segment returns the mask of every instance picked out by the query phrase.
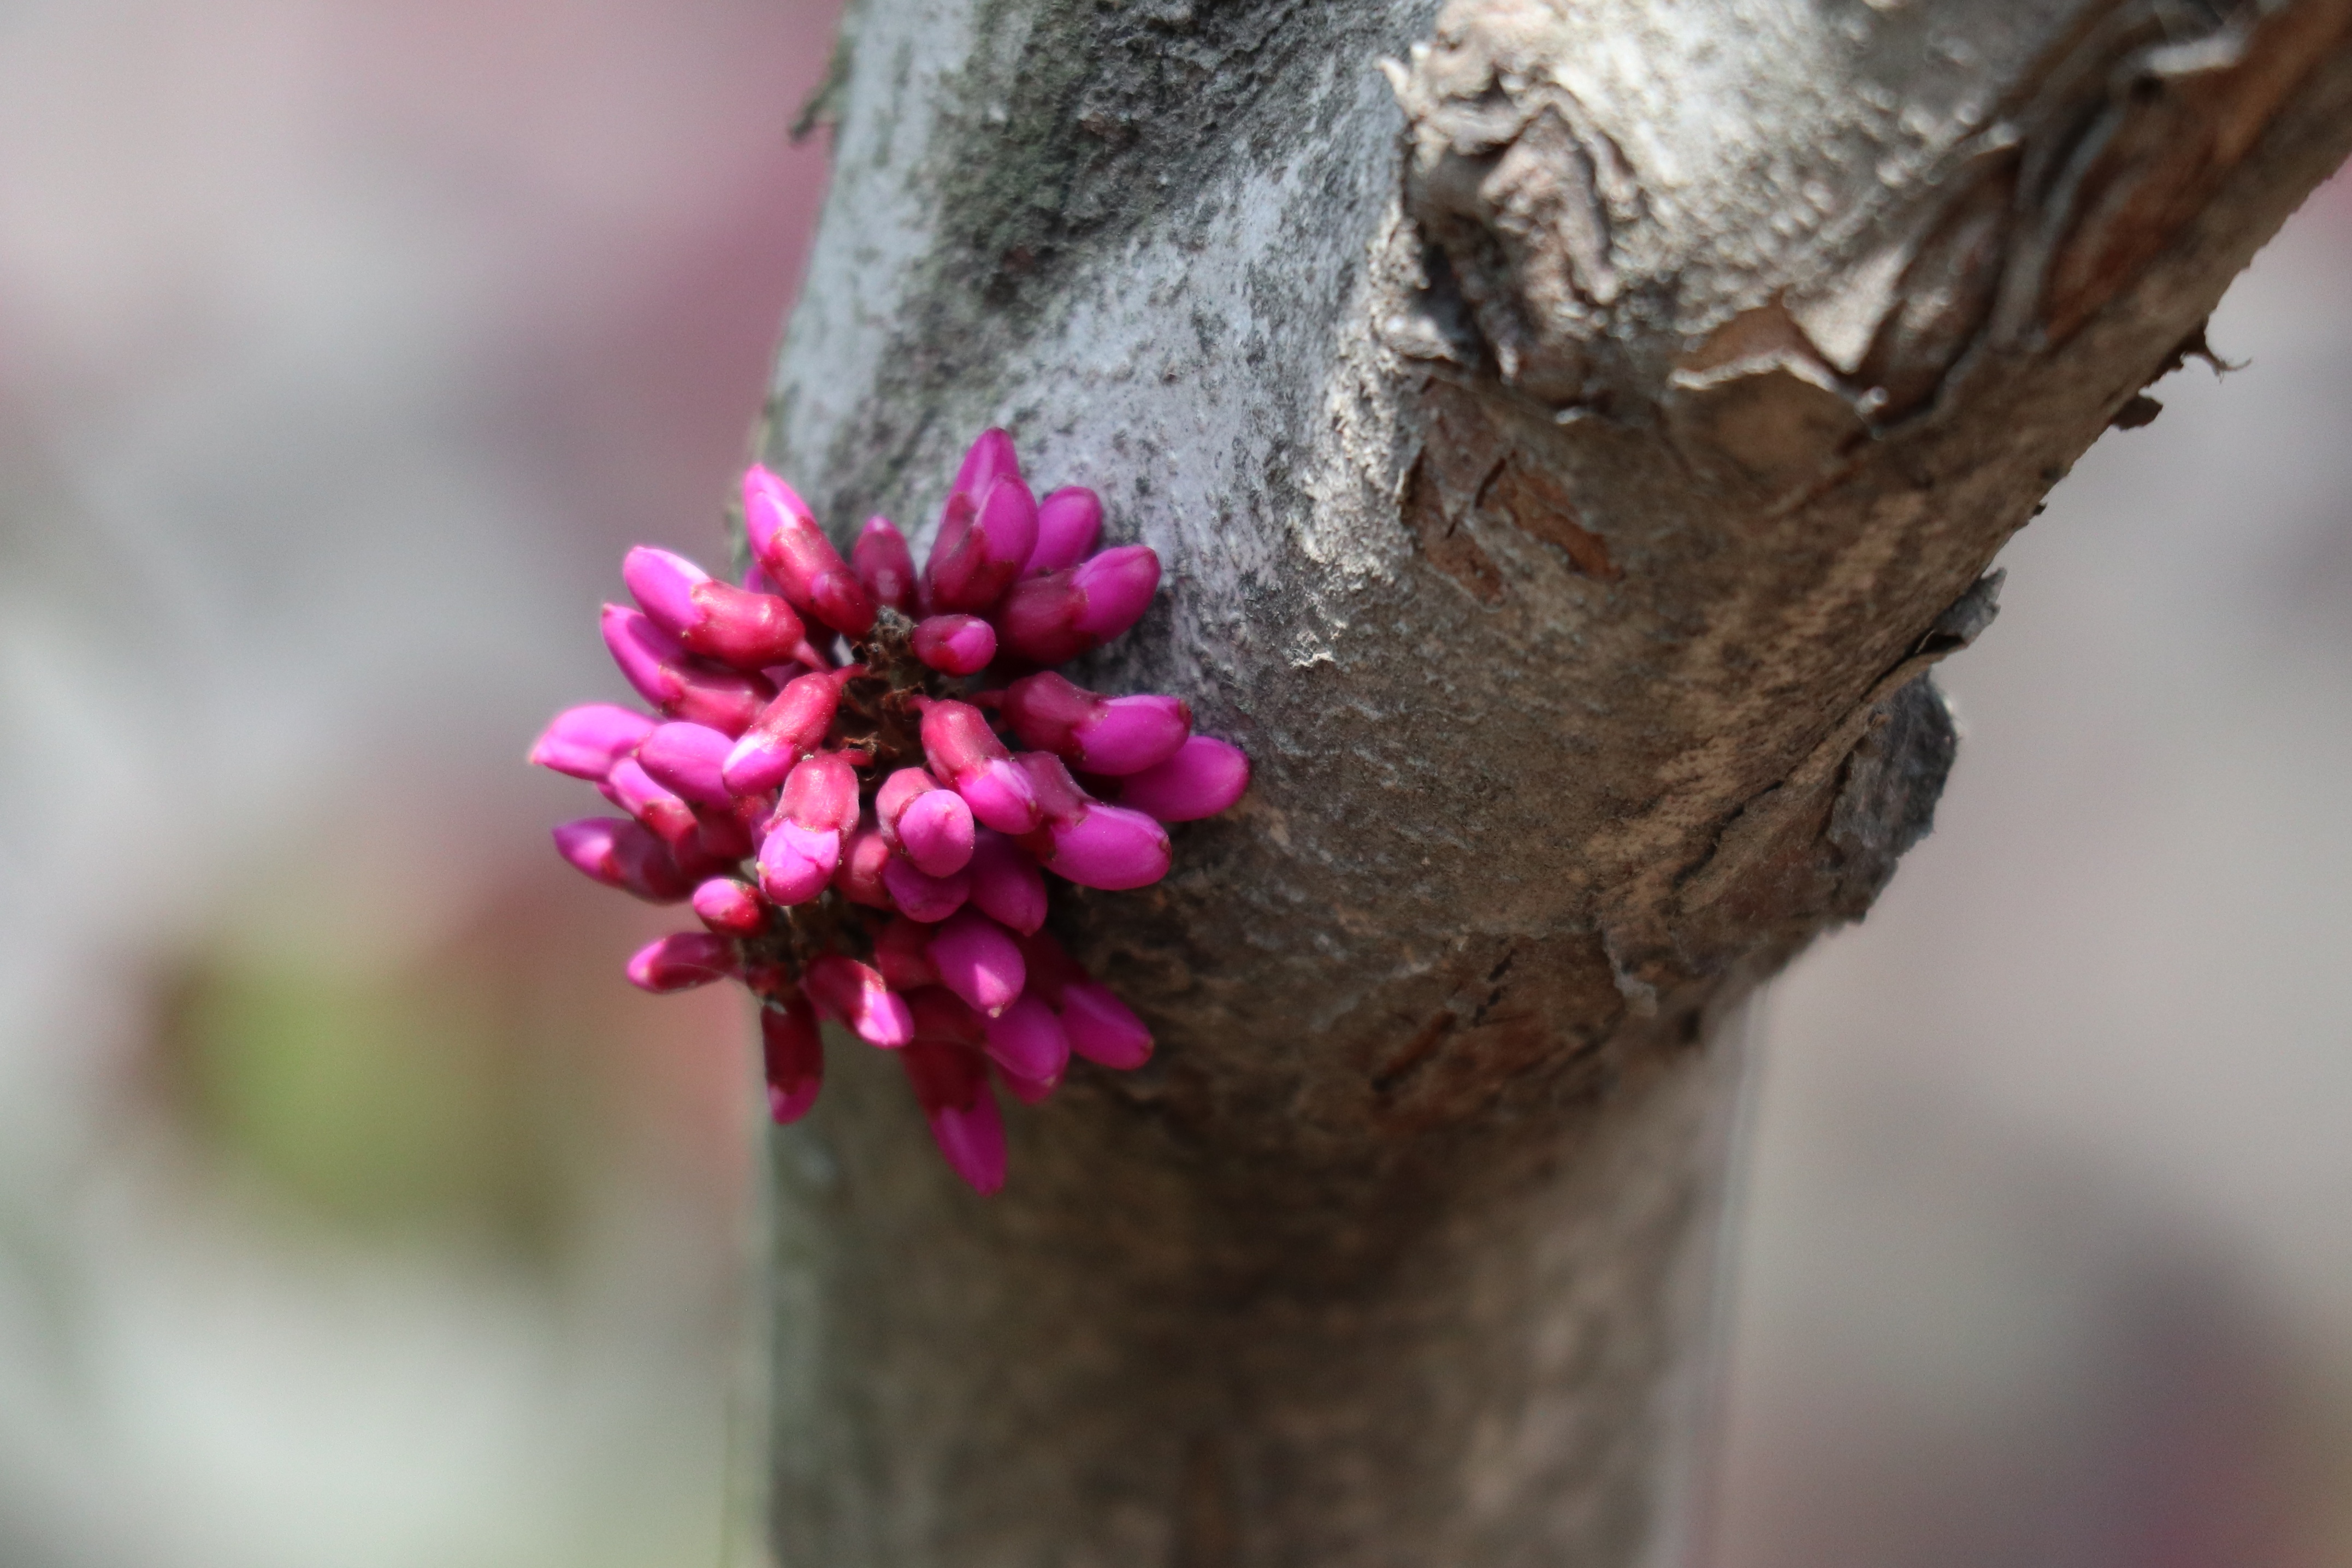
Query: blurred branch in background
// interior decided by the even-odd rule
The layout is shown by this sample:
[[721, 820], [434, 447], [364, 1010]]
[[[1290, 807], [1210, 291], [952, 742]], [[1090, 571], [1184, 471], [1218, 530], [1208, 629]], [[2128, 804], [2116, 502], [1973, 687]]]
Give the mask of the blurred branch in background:
[[[722, 997], [656, 1004], [627, 992], [617, 962], [648, 925], [572, 883], [543, 836], [573, 802], [519, 760], [543, 714], [591, 690], [620, 695], [592, 632], [620, 547], [642, 538], [711, 554], [717, 505], [753, 409], [823, 167], [783, 131], [824, 67], [827, 5], [121, 0], [17, 6], [0, 21], [0, 1561], [26, 1566], [686, 1564], [719, 1559], [743, 1145], [742, 1022]], [[2009, 1563], [2263, 1568], [2352, 1561], [2352, 1139], [2347, 948], [2352, 838], [2336, 804], [2352, 750], [2352, 203], [2339, 182], [2260, 261], [2213, 325], [2216, 349], [2251, 367], [2219, 384], [2200, 366], [2158, 386], [2160, 423], [2108, 437], [2012, 549], [2003, 620], [1947, 674], [1970, 730], [1938, 824], [1869, 922], [1817, 952], [1776, 996], [1743, 1257], [1717, 1561], [1725, 1568]]]

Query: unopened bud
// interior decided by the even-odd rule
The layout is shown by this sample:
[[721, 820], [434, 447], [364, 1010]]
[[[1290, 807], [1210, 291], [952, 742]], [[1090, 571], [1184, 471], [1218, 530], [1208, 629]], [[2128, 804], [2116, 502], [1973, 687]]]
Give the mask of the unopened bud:
[[623, 819], [592, 817], [555, 827], [552, 836], [560, 853], [569, 863], [596, 881], [655, 904], [674, 903], [687, 896], [692, 885], [659, 839], [639, 823]]
[[969, 675], [985, 669], [996, 654], [995, 629], [986, 621], [966, 613], [930, 616], [918, 624], [911, 639], [912, 650], [923, 664], [950, 675]]
[[773, 688], [761, 676], [699, 665], [676, 638], [636, 612], [608, 603], [603, 610], [604, 640], [622, 673], [641, 695], [668, 717], [705, 725], [731, 736], [741, 734], [773, 694]]
[[1194, 736], [1166, 761], [1120, 780], [1119, 802], [1165, 822], [1181, 822], [1216, 815], [1234, 805], [1249, 787], [1250, 767], [1246, 757], [1232, 744], [1213, 737]]
[[528, 758], [530, 763], [592, 782], [601, 782], [617, 761], [632, 754], [655, 727], [655, 721], [631, 710], [609, 704], [588, 704], [569, 708], [557, 715], [532, 747]]
[[822, 1038], [814, 1011], [804, 998], [795, 996], [782, 1002], [770, 1002], [761, 1008], [762, 1051], [772, 1118], [778, 1125], [796, 1122], [813, 1106], [821, 1090], [824, 1063]]
[[982, 1013], [992, 1016], [1012, 1004], [1022, 993], [1026, 977], [1020, 948], [1003, 928], [967, 905], [935, 931], [928, 947], [943, 985]]
[[711, 933], [686, 932], [667, 935], [641, 948], [629, 961], [625, 971], [630, 982], [649, 992], [662, 994], [689, 988], [726, 977], [735, 968], [738, 952], [733, 942]]
[[1103, 508], [1097, 494], [1088, 488], [1071, 486], [1053, 492], [1039, 503], [1036, 543], [1022, 575], [1034, 576], [1075, 566], [1092, 551], [1099, 539]]
[[874, 623], [875, 602], [817, 524], [804, 502], [782, 479], [762, 466], [755, 465], [746, 472], [743, 486], [745, 532], [752, 552], [788, 601], [803, 612], [851, 637], [863, 636]]
[[886, 518], [878, 516], [867, 519], [852, 550], [852, 567], [859, 581], [876, 602], [911, 616], [916, 611], [918, 580], [909, 548], [901, 532]]
[[887, 988], [877, 971], [866, 965], [836, 954], [826, 954], [809, 962], [803, 988], [818, 1012], [845, 1025], [869, 1043], [890, 1050], [904, 1046], [914, 1039], [911, 1016], [903, 998]]

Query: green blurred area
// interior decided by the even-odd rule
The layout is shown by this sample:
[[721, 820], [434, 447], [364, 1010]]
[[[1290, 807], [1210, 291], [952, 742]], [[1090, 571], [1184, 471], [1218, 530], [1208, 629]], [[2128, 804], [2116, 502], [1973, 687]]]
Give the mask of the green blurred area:
[[561, 1070], [509, 982], [476, 965], [434, 962], [385, 974], [299, 960], [291, 956], [216, 954], [188, 966], [169, 987], [163, 1055], [169, 1090], [189, 1128], [217, 1153], [326, 1223], [363, 1232], [473, 1233], [496, 1249], [544, 1264], [558, 1256], [579, 1211], [600, 1116], [591, 1073]]

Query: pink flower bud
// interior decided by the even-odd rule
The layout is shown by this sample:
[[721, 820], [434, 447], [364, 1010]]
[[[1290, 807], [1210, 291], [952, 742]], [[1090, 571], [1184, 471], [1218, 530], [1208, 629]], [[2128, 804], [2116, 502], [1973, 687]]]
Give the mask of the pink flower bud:
[[981, 911], [1010, 929], [1028, 936], [1042, 927], [1047, 910], [1046, 888], [1036, 861], [1014, 841], [991, 830], [978, 834], [970, 855], [971, 900]]
[[768, 907], [752, 886], [731, 877], [716, 877], [702, 882], [694, 891], [690, 904], [694, 912], [712, 932], [736, 936], [756, 936], [766, 928]]
[[1044, 666], [1061, 664], [1097, 646], [1128, 629], [1141, 616], [1157, 587], [1160, 568], [1156, 555], [1148, 546], [1133, 545], [1106, 550], [1079, 566], [1024, 580], [1013, 585], [995, 616], [1003, 649], [1015, 656]]
[[1039, 820], [1034, 790], [1020, 768], [1010, 762], [1010, 754], [991, 731], [982, 712], [967, 703], [934, 700], [925, 711], [920, 734], [933, 772], [951, 780], [979, 822], [1015, 835], [1032, 831]]
[[875, 622], [876, 603], [824, 535], [803, 501], [782, 479], [762, 466], [755, 465], [746, 472], [743, 486], [746, 538], [759, 562], [793, 606], [828, 626], [854, 637], [863, 636]]
[[853, 903], [879, 909], [894, 907], [884, 876], [893, 859], [890, 846], [879, 830], [868, 826], [847, 835], [830, 884]]
[[634, 711], [608, 704], [590, 704], [572, 707], [557, 715], [532, 747], [528, 758], [530, 763], [592, 782], [603, 781], [614, 763], [631, 754], [654, 727], [654, 721]]
[[976, 437], [961, 461], [950, 488], [950, 494], [962, 493], [976, 498], [985, 493], [998, 478], [1010, 475], [1017, 477], [1020, 472], [1015, 445], [1008, 432], [992, 426]]
[[763, 795], [731, 799], [726, 809], [697, 807], [694, 811], [698, 823], [697, 844], [705, 854], [720, 861], [738, 861], [751, 857], [755, 852], [760, 833], [773, 804], [768, 797]]
[[1110, 892], [1147, 886], [1165, 876], [1171, 863], [1172, 850], [1165, 827], [1145, 813], [1096, 802], [1076, 821], [1052, 822], [1045, 831], [1052, 846], [1044, 858], [1046, 868], [1079, 885]]
[[993, 1017], [1020, 997], [1026, 977], [1020, 948], [1003, 929], [967, 904], [933, 933], [928, 950], [944, 986], [979, 1011]]
[[881, 872], [881, 880], [892, 905], [911, 920], [934, 925], [946, 919], [963, 905], [971, 893], [971, 877], [961, 872], [944, 878], [929, 876], [905, 859], [891, 856]]
[[958, 1044], [978, 1049], [985, 1043], [985, 1019], [954, 994], [933, 982], [906, 994], [917, 1041]]
[[1058, 1083], [1066, 1067], [1072, 1044], [1052, 1009], [1035, 996], [1025, 995], [985, 1023], [986, 1051], [1008, 1072], [1048, 1088]]
[[1120, 780], [1119, 802], [1166, 822], [1186, 821], [1215, 815], [1234, 805], [1247, 789], [1251, 772], [1247, 758], [1237, 747], [1213, 737], [1194, 736], [1166, 761]]
[[772, 1117], [777, 1124], [788, 1124], [804, 1115], [817, 1099], [822, 1084], [824, 1060], [822, 1038], [813, 1009], [803, 998], [796, 996], [782, 1002], [765, 1005], [761, 1009], [762, 1051]]
[[1002, 474], [982, 492], [953, 492], [926, 566], [925, 578], [929, 606], [936, 611], [983, 611], [996, 602], [1026, 562], [1036, 543], [1037, 507], [1033, 496], [1017, 474]]
[[706, 725], [731, 736], [741, 734], [774, 692], [762, 677], [698, 665], [679, 642], [637, 612], [607, 603], [602, 614], [604, 641], [623, 674], [642, 696], [668, 717]]
[[839, 862], [842, 836], [838, 830], [813, 830], [788, 820], [774, 825], [761, 843], [757, 862], [761, 892], [775, 904], [787, 906], [808, 903], [823, 892]]
[[887, 777], [877, 789], [874, 802], [877, 821], [884, 832], [896, 844], [899, 841], [897, 836], [898, 825], [905, 810], [923, 794], [940, 792], [940, 788], [923, 768], [911, 766], [898, 768]]
[[656, 727], [640, 746], [635, 759], [653, 779], [690, 802], [723, 810], [731, 805], [734, 797], [723, 782], [721, 766], [737, 743], [727, 735], [705, 726], [673, 721]]
[[780, 695], [763, 707], [722, 763], [724, 787], [737, 794], [750, 794], [775, 787], [800, 760], [822, 747], [837, 712], [841, 685], [836, 673], [809, 674], [790, 680]]
[[635, 758], [625, 758], [615, 765], [602, 787], [605, 796], [655, 831], [674, 852], [695, 842], [700, 824], [688, 802], [653, 780]]
[[927, 951], [931, 930], [902, 915], [890, 921], [875, 942], [875, 965], [891, 988], [903, 993], [940, 986], [939, 974]]
[[936, 1143], [951, 1170], [983, 1197], [1000, 1190], [1005, 1178], [1006, 1153], [1001, 1113], [988, 1090], [984, 1058], [969, 1047], [921, 1041], [901, 1052], [901, 1061]]
[[914, 1039], [912, 1019], [905, 1000], [885, 985], [879, 973], [869, 966], [836, 954], [826, 954], [809, 962], [803, 988], [818, 1013], [842, 1023], [869, 1043], [890, 1050], [904, 1046]]
[[625, 972], [630, 982], [649, 992], [662, 994], [690, 988], [728, 977], [737, 966], [737, 950], [733, 942], [710, 933], [687, 932], [665, 936], [639, 950], [628, 962]]
[[934, 789], [919, 795], [905, 807], [898, 818], [897, 836], [908, 860], [924, 873], [936, 877], [953, 876], [964, 869], [972, 857], [976, 831], [971, 807], [957, 791]]
[[996, 643], [995, 631], [989, 622], [972, 615], [950, 614], [929, 617], [918, 624], [911, 639], [914, 653], [926, 665], [951, 675], [969, 675], [983, 670], [994, 657]]
[[562, 824], [553, 830], [553, 840], [562, 858], [591, 878], [651, 903], [674, 903], [687, 896], [691, 885], [661, 841], [640, 823], [614, 818], [590, 818]]
[[857, 825], [859, 815], [859, 784], [851, 763], [839, 753], [821, 752], [800, 762], [786, 779], [778, 808], [778, 818], [812, 830], [846, 831]]
[[1006, 690], [1003, 707], [1007, 721], [1024, 744], [1069, 760], [1087, 772], [1108, 776], [1135, 773], [1172, 757], [1191, 731], [1190, 706], [1172, 696], [1144, 695], [1108, 698], [1074, 685], [1056, 674], [1046, 672], [1013, 682]]
[[1083, 486], [1068, 486], [1051, 493], [1039, 503], [1037, 541], [1022, 575], [1034, 576], [1075, 566], [1093, 550], [1099, 538], [1103, 507], [1095, 492]]
[[649, 547], [636, 547], [624, 559], [623, 579], [650, 620], [677, 639], [689, 652], [717, 660], [739, 670], [751, 672], [791, 659], [806, 634], [802, 621], [788, 602], [777, 596], [731, 587], [712, 578], [687, 558]]
[[917, 576], [909, 549], [902, 534], [887, 518], [877, 516], [868, 519], [852, 550], [852, 566], [860, 583], [876, 601], [908, 615], [915, 613], [917, 600]]
[[1057, 1084], [1034, 1082], [1024, 1078], [1005, 1068], [1002, 1061], [993, 1061], [997, 1075], [1008, 1092], [1024, 1104], [1036, 1105], [1049, 1099]]
[[1089, 980], [1071, 983], [1063, 988], [1058, 1011], [1073, 1052], [1112, 1069], [1129, 1070], [1141, 1066], [1151, 1055], [1153, 1038], [1136, 1015], [1106, 987]]

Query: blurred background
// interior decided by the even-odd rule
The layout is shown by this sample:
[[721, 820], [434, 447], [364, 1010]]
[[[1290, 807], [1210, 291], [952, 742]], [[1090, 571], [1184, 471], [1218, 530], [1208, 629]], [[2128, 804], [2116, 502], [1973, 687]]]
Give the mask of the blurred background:
[[[750, 1212], [748, 1045], [730, 998], [636, 996], [618, 962], [663, 917], [586, 887], [546, 849], [545, 826], [588, 809], [580, 788], [520, 766], [530, 736], [562, 703], [622, 693], [592, 630], [623, 546], [642, 539], [709, 555], [822, 187], [823, 151], [786, 133], [825, 65], [829, 0], [14, 0], [0, 6], [0, 1490], [5, 1568], [648, 1568], [748, 1560], [728, 1521], [751, 1414], [731, 1405]], [[1823, 943], [1769, 998], [1741, 1233], [1712, 1568], [2309, 1568], [2352, 1563], [2352, 827], [2339, 802], [2352, 749], [2352, 185], [2317, 196], [2230, 297], [2211, 339], [2240, 372], [2173, 377], [2155, 427], [2107, 437], [2013, 548], [2000, 622], [1946, 672], [1967, 736], [1937, 824], [1866, 924]]]

